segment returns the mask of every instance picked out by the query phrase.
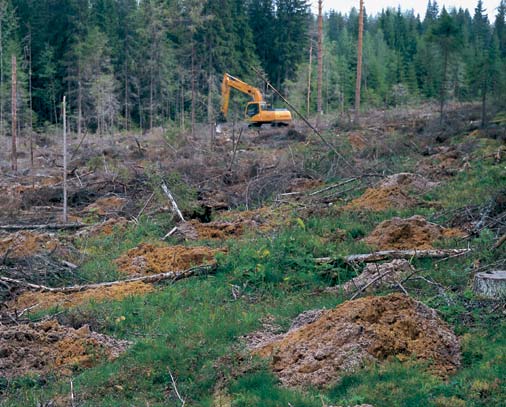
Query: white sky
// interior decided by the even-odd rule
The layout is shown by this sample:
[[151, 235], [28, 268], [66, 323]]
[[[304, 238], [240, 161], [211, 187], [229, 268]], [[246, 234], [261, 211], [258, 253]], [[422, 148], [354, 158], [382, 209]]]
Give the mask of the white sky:
[[[400, 3], [402, 10], [406, 10], [415, 9], [415, 14], [419, 14], [423, 20], [428, 3], [428, 0], [406, 0], [402, 1], [398, 0], [363, 0], [367, 13], [374, 15], [383, 9], [389, 7], [393, 7], [397, 8]], [[348, 13], [352, 7], [359, 8], [359, 0], [323, 0], [324, 12], [333, 9], [344, 13]], [[439, 0], [438, 3], [441, 10], [443, 4], [448, 9], [452, 7], [467, 9], [473, 14], [478, 0]], [[489, 19], [493, 22], [495, 19], [496, 9], [501, 0], [483, 0], [483, 4], [489, 15]], [[313, 10], [317, 12], [317, 0], [312, 0]]]

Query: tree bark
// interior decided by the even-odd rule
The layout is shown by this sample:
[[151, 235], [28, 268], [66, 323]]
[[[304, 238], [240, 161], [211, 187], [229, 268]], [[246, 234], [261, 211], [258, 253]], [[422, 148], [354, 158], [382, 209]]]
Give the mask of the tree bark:
[[16, 57], [13, 53], [12, 58], [12, 71], [11, 94], [12, 130], [12, 139], [11, 162], [11, 166], [13, 171], [17, 171], [17, 142], [16, 138], [17, 134], [17, 62]]
[[492, 299], [506, 299], [506, 271], [500, 270], [488, 272], [481, 272], [476, 274], [474, 280], [474, 292], [480, 296]]
[[307, 103], [307, 109], [306, 114], [309, 118], [310, 110], [311, 88], [312, 74], [312, 63], [313, 45], [313, 41], [311, 37], [310, 41], [309, 58], [308, 76], [307, 95], [307, 100], [306, 105]]
[[320, 130], [321, 122], [321, 116], [323, 113], [322, 86], [323, 86], [323, 13], [322, 8], [323, 10], [322, 0], [318, 0], [318, 63], [317, 96], [317, 118], [316, 127]]
[[93, 289], [110, 287], [123, 284], [135, 282], [153, 283], [165, 280], [171, 280], [176, 281], [194, 276], [211, 274], [215, 272], [216, 268], [216, 264], [198, 266], [184, 271], [173, 271], [152, 275], [143, 276], [129, 279], [102, 283], [56, 288], [28, 283], [23, 281], [0, 276], [0, 280], [6, 283], [24, 287], [30, 290], [43, 292], [60, 293], [69, 294]]
[[[433, 249], [431, 250], [396, 250], [380, 251], [371, 253], [351, 255], [345, 257], [344, 260], [347, 263], [364, 263], [381, 261], [391, 259], [431, 258], [436, 258], [455, 257], [472, 252], [470, 249]], [[336, 260], [336, 258], [326, 257], [328, 258], [316, 258], [315, 261], [320, 264], [329, 263]]]
[[359, 23], [358, 32], [357, 59], [356, 85], [355, 96], [355, 123], [358, 124], [360, 119], [361, 90], [362, 70], [362, 61], [363, 39], [363, 34], [364, 24], [363, 20], [364, 14], [364, 4], [363, 0], [360, 0], [359, 18], [358, 25]]

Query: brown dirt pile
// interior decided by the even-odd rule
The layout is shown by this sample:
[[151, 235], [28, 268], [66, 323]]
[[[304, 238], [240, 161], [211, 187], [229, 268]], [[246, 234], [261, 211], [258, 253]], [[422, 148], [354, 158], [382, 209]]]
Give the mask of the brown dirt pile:
[[216, 250], [205, 247], [193, 247], [175, 246], [161, 247], [146, 243], [143, 243], [135, 248], [130, 250], [115, 261], [120, 271], [129, 275], [140, 275], [155, 274], [173, 271], [182, 271], [198, 265], [211, 264], [215, 263], [215, 255], [224, 250]]
[[84, 211], [97, 214], [101, 216], [105, 216], [109, 214], [113, 214], [118, 212], [122, 210], [125, 206], [127, 202], [126, 198], [122, 198], [115, 196], [106, 197], [100, 198], [92, 204], [91, 204], [84, 208]]
[[364, 242], [380, 250], [415, 249], [425, 250], [426, 249], [432, 249], [434, 242], [442, 239], [458, 237], [464, 235], [459, 229], [448, 229], [433, 223], [429, 222], [421, 216], [416, 215], [406, 219], [397, 217], [384, 221], [377, 226], [368, 237], [364, 238]]
[[347, 204], [344, 208], [346, 210], [363, 210], [361, 209], [376, 211], [382, 211], [391, 208], [406, 208], [415, 206], [419, 203], [417, 200], [411, 197], [398, 186], [392, 186], [390, 187], [368, 188], [363, 195]]
[[342, 291], [347, 294], [354, 292], [363, 288], [370, 284], [364, 292], [371, 293], [386, 286], [395, 286], [398, 282], [402, 282], [414, 269], [408, 261], [403, 259], [397, 259], [390, 262], [379, 264], [368, 264], [364, 269], [360, 275], [340, 286], [332, 287], [325, 291], [339, 293]]
[[117, 357], [128, 348], [129, 342], [117, 340], [110, 337], [92, 332], [85, 326], [78, 330], [60, 325], [55, 321], [47, 321], [40, 323], [31, 323], [4, 328], [0, 333], [0, 376], [9, 378], [29, 374], [47, 374], [51, 372], [55, 372], [65, 375], [70, 375], [75, 368], [87, 368], [92, 367], [104, 359], [111, 360]]
[[369, 297], [347, 302], [332, 310], [326, 311], [314, 322], [288, 333], [281, 338], [265, 346], [252, 350], [259, 356], [272, 358], [271, 364], [273, 369], [285, 386], [313, 386], [322, 387], [337, 383], [343, 373], [357, 369], [372, 361], [382, 361], [393, 357], [403, 361], [412, 358], [431, 362], [431, 369], [434, 373], [445, 375], [455, 371], [460, 364], [460, 346], [457, 337], [437, 315], [435, 311], [409, 297], [399, 294], [394, 294], [384, 297]]
[[88, 227], [75, 234], [79, 237], [89, 236], [93, 237], [98, 236], [109, 236], [113, 234], [114, 230], [125, 230], [128, 224], [128, 220], [122, 216], [118, 218], [111, 218], [102, 223]]
[[223, 222], [215, 221], [207, 223], [202, 223], [197, 220], [192, 220], [178, 226], [178, 233], [188, 240], [224, 240], [228, 238], [241, 236], [244, 232], [245, 227], [249, 223], [245, 221]]
[[9, 308], [20, 310], [26, 309], [34, 306], [36, 310], [53, 308], [57, 306], [67, 308], [73, 307], [92, 302], [101, 302], [113, 300], [120, 300], [132, 296], [143, 295], [148, 293], [154, 291], [153, 285], [140, 282], [132, 282], [113, 286], [94, 289], [69, 294], [45, 292], [26, 292], [22, 294], [8, 304]]
[[0, 237], [0, 258], [6, 256], [10, 258], [23, 258], [28, 257], [45, 252], [50, 252], [56, 249], [59, 244], [58, 240], [48, 234], [43, 234], [26, 231], [22, 231], [16, 233], [10, 234], [4, 237]]
[[285, 191], [287, 193], [300, 192], [304, 192], [318, 187], [323, 185], [322, 181], [317, 179], [299, 178], [295, 178], [290, 181], [288, 186]]

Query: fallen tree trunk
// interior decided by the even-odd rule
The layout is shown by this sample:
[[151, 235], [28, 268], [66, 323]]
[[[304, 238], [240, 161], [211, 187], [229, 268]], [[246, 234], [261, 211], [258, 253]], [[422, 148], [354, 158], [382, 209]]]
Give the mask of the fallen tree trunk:
[[58, 224], [54, 224], [24, 225], [0, 225], [0, 230], [12, 231], [44, 229], [49, 230], [69, 230], [82, 228], [90, 225], [78, 223], [62, 224]]
[[215, 264], [210, 265], [206, 265], [194, 267], [183, 271], [174, 271], [157, 274], [138, 277], [123, 280], [101, 283], [63, 287], [57, 287], [57, 288], [34, 284], [6, 277], [0, 277], [0, 281], [27, 288], [34, 291], [68, 294], [83, 291], [100, 288], [104, 288], [129, 283], [136, 282], [153, 283], [165, 280], [170, 280], [175, 281], [195, 276], [212, 274], [217, 269]]
[[[392, 259], [430, 258], [438, 258], [455, 257], [469, 253], [472, 249], [434, 249], [430, 250], [393, 250], [381, 251], [364, 254], [358, 254], [346, 256], [343, 260], [347, 263], [365, 263], [374, 262]], [[330, 263], [339, 259], [337, 258], [327, 257], [325, 258], [316, 258], [315, 261], [320, 264]]]

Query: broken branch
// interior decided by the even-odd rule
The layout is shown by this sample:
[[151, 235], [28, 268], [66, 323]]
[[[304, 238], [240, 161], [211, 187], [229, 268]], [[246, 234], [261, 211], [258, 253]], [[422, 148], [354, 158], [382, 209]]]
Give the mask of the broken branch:
[[212, 264], [210, 265], [206, 265], [194, 267], [183, 271], [173, 271], [151, 275], [132, 278], [124, 280], [120, 280], [109, 282], [76, 286], [60, 287], [57, 288], [34, 284], [23, 281], [0, 276], [0, 281], [13, 284], [18, 286], [22, 286], [31, 290], [36, 291], [56, 293], [64, 293], [66, 294], [100, 288], [110, 287], [127, 283], [137, 282], [152, 283], [168, 280], [176, 281], [198, 275], [207, 275], [213, 273], [216, 269], [216, 265]]
[[28, 225], [0, 225], [0, 230], [12, 231], [25, 230], [43, 229], [54, 230], [77, 229], [85, 227], [90, 225], [79, 223], [71, 223], [69, 224], [50, 224]]
[[[462, 255], [471, 252], [471, 249], [433, 249], [431, 250], [394, 250], [380, 251], [372, 253], [350, 255], [345, 257], [344, 261], [349, 264], [356, 263], [365, 263], [374, 262], [391, 259], [401, 259], [422, 258], [443, 258], [456, 255]], [[330, 263], [338, 259], [337, 258], [327, 257], [325, 258], [316, 258], [315, 261], [320, 264]]]
[[173, 209], [179, 217], [181, 221], [185, 222], [185, 220], [180, 210], [179, 209], [177, 204], [172, 194], [165, 183], [162, 183], [162, 188], [164, 192], [168, 198], [171, 203]]

